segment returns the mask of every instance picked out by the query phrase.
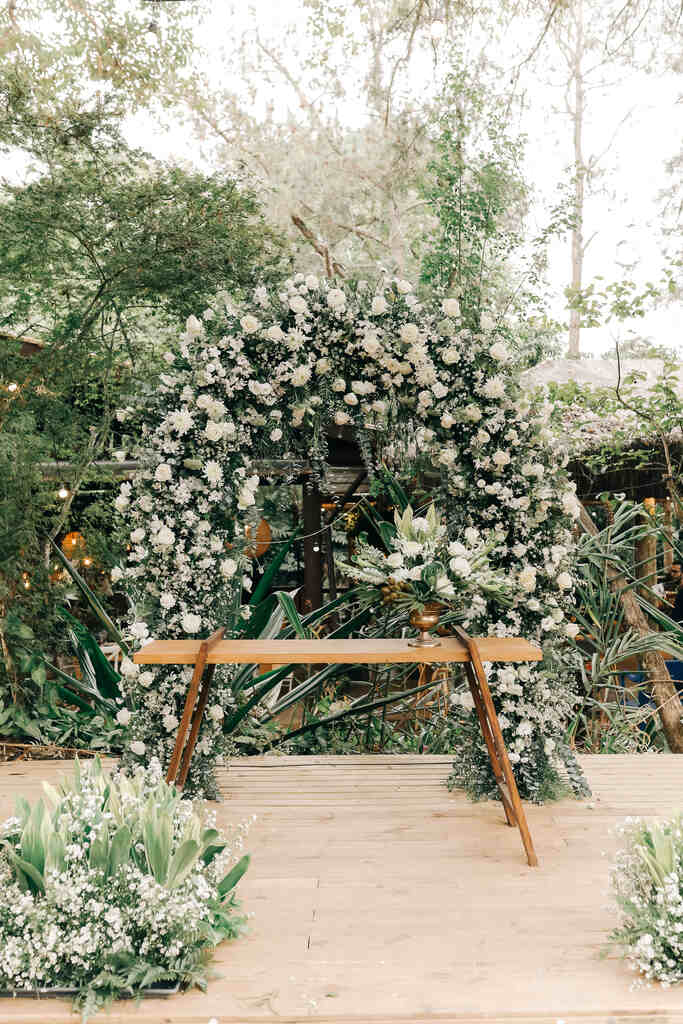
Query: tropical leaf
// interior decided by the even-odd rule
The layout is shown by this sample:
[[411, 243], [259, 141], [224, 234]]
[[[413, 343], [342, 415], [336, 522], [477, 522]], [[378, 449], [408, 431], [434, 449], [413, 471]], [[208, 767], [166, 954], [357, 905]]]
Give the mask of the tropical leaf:
[[119, 644], [124, 654], [128, 654], [128, 647], [122, 635], [110, 617], [97, 597], [89, 587], [70, 560], [66, 557], [59, 546], [49, 539], [53, 552], [71, 577], [90, 607], [113, 641]]
[[194, 840], [190, 839], [180, 844], [173, 855], [168, 868], [167, 882], [166, 883], [169, 888], [174, 888], [181, 884], [190, 872], [197, 861], [200, 853], [200, 845]]
[[218, 892], [221, 897], [225, 897], [237, 884], [246, 872], [250, 863], [250, 855], [245, 855], [240, 860], [223, 879], [218, 887]]

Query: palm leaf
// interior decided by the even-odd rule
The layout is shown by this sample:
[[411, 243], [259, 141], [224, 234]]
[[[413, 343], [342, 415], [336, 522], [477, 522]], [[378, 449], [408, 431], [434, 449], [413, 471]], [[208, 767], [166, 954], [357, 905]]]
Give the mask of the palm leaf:
[[128, 647], [124, 640], [122, 635], [101, 603], [71, 562], [50, 537], [49, 542], [56, 556], [71, 577], [90, 607], [113, 641], [119, 644], [124, 654], [128, 654]]

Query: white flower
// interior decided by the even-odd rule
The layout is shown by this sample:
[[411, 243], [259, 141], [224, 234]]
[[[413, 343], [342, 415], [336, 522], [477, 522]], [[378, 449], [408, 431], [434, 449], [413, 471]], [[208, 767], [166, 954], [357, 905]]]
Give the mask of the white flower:
[[564, 590], [569, 589], [573, 586], [573, 581], [571, 576], [567, 571], [562, 572], [557, 576], [556, 581], [559, 588]]
[[334, 423], [340, 426], [350, 423], [351, 417], [347, 413], [342, 410], [337, 410], [334, 415]]
[[413, 344], [419, 339], [419, 331], [417, 325], [413, 323], [407, 323], [400, 328], [400, 336], [402, 341], [407, 344]]
[[280, 440], [283, 435], [283, 431], [279, 428], [275, 428], [270, 432], [269, 436], [272, 441], [276, 442]]
[[460, 556], [452, 558], [449, 562], [449, 567], [454, 574], [464, 578], [470, 576], [472, 571], [470, 563], [467, 558]]
[[323, 357], [317, 360], [316, 365], [316, 371], [319, 375], [323, 375], [329, 372], [332, 367], [332, 364], [329, 359]]
[[173, 545], [175, 541], [175, 535], [171, 529], [165, 525], [163, 525], [156, 534], [153, 539], [155, 545], [162, 548], [167, 548]]
[[215, 460], [209, 460], [204, 467], [204, 472], [209, 482], [212, 486], [216, 486], [222, 483], [223, 479], [223, 470], [221, 465]]
[[344, 395], [344, 401], [347, 405], [352, 406], [356, 406], [358, 403], [358, 398], [352, 391]]
[[207, 712], [208, 716], [214, 721], [218, 722], [222, 720], [224, 716], [223, 708], [219, 705], [212, 705]]
[[455, 589], [453, 583], [446, 574], [439, 574], [436, 578], [434, 586], [436, 593], [447, 599], [455, 596]]
[[479, 407], [473, 404], [470, 404], [465, 407], [464, 412], [466, 419], [472, 422], [476, 422], [482, 419], [482, 413]]
[[497, 342], [489, 349], [491, 357], [497, 361], [505, 363], [511, 360], [511, 354], [507, 347], [501, 342]]
[[141, 528], [137, 528], [131, 532], [130, 537], [131, 541], [136, 544], [141, 543], [144, 539], [146, 535], [146, 532], [144, 528], [140, 527]]
[[498, 399], [504, 397], [505, 393], [505, 383], [502, 377], [497, 375], [487, 380], [481, 389], [482, 393], [489, 399]]
[[225, 558], [220, 565], [220, 571], [223, 576], [227, 578], [230, 578], [234, 576], [238, 569], [238, 564], [233, 558]]
[[388, 565], [393, 568], [398, 568], [402, 566], [403, 562], [403, 557], [400, 552], [394, 552], [388, 556], [386, 560]]
[[460, 317], [460, 305], [457, 299], [453, 298], [446, 298], [442, 304], [442, 309], [445, 315], [451, 317]]
[[327, 294], [326, 300], [329, 307], [333, 310], [337, 312], [343, 311], [346, 305], [346, 297], [343, 291], [335, 288], [330, 290]]
[[498, 450], [493, 454], [492, 459], [497, 468], [501, 469], [510, 463], [511, 459], [510, 454], [507, 452], [502, 450]]
[[450, 428], [454, 425], [456, 421], [454, 417], [449, 412], [445, 412], [442, 416], [440, 421], [442, 426], [446, 429]]
[[184, 632], [193, 634], [200, 631], [202, 624], [201, 616], [194, 613], [186, 613], [183, 617], [181, 623]]
[[255, 333], [261, 326], [260, 322], [252, 314], [248, 314], [240, 319], [240, 324], [244, 332], [248, 334]]
[[114, 566], [111, 571], [110, 576], [111, 582], [115, 583], [119, 582], [124, 577], [124, 573], [122, 568], [118, 566]]
[[164, 591], [160, 596], [159, 600], [161, 605], [164, 609], [168, 610], [173, 607], [176, 603], [176, 598], [174, 594], [168, 591]]
[[117, 510], [122, 513], [125, 512], [129, 505], [129, 501], [128, 497], [124, 494], [118, 494], [114, 501], [114, 505]]
[[169, 482], [172, 478], [172, 469], [167, 463], [161, 463], [156, 468], [154, 478], [157, 482]]
[[168, 714], [163, 717], [163, 724], [165, 729], [170, 732], [178, 727], [179, 721], [175, 715], [171, 714]]
[[186, 332], [190, 339], [194, 338], [200, 335], [203, 330], [203, 326], [200, 320], [195, 315], [190, 315], [186, 321]]
[[346, 381], [342, 378], [339, 377], [334, 379], [332, 383], [332, 390], [339, 393], [346, 391]]
[[306, 365], [300, 365], [293, 371], [291, 379], [293, 386], [298, 387], [303, 387], [310, 380], [312, 372], [310, 367]]
[[119, 670], [122, 675], [127, 678], [132, 678], [136, 677], [139, 671], [138, 667], [129, 657], [124, 657], [119, 666]]
[[400, 543], [405, 554], [409, 556], [415, 556], [421, 553], [423, 549], [422, 543], [410, 540], [402, 539]]
[[376, 335], [372, 334], [369, 334], [364, 337], [362, 344], [363, 348], [368, 355], [372, 358], [376, 357], [381, 352], [381, 345]]
[[290, 298], [289, 303], [290, 309], [296, 314], [306, 314], [308, 311], [308, 306], [305, 300], [300, 295], [295, 295]]
[[457, 347], [449, 347], [442, 351], [441, 355], [443, 362], [447, 365], [451, 365], [457, 362], [460, 358], [460, 353]]
[[137, 756], [143, 756], [146, 750], [146, 746], [144, 742], [140, 741], [134, 741], [130, 744], [130, 748], [133, 754]]
[[526, 592], [532, 592], [536, 586], [536, 570], [531, 566], [527, 566], [518, 574], [518, 582], [522, 590]]
[[371, 311], [372, 315], [382, 315], [388, 310], [388, 304], [383, 296], [377, 295], [372, 298]]
[[395, 283], [397, 291], [401, 294], [407, 294], [413, 291], [412, 285], [409, 281], [402, 279], [396, 279]]
[[495, 321], [490, 315], [486, 313], [482, 313], [480, 317], [480, 324], [481, 330], [488, 332], [492, 331], [495, 327]]
[[266, 333], [266, 337], [271, 341], [275, 342], [282, 341], [285, 337], [284, 333], [279, 325], [273, 325], [267, 329]]
[[319, 285], [319, 279], [314, 275], [307, 275], [305, 278], [305, 285], [308, 290], [314, 290], [318, 289]]
[[117, 713], [116, 718], [117, 722], [124, 727], [128, 725], [132, 717], [131, 713], [128, 709], [124, 708]]
[[224, 437], [226, 430], [226, 424], [222, 422], [217, 422], [211, 418], [207, 423], [204, 432], [206, 439], [212, 442], [218, 442]]

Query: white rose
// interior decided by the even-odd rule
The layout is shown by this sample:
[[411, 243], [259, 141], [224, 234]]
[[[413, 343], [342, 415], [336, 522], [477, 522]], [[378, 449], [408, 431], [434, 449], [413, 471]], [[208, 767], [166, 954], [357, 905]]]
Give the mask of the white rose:
[[492, 457], [493, 461], [497, 468], [501, 469], [510, 463], [511, 459], [509, 453], [502, 450], [497, 450]]
[[442, 304], [442, 309], [445, 315], [448, 316], [456, 317], [460, 316], [460, 306], [458, 300], [453, 298], [446, 298]]
[[164, 715], [163, 722], [164, 728], [169, 732], [173, 730], [177, 727], [179, 723], [178, 719], [175, 715], [171, 714]]
[[447, 365], [452, 365], [458, 361], [460, 357], [460, 354], [458, 349], [454, 347], [449, 347], [441, 352], [443, 362]]
[[123, 726], [127, 726], [130, 721], [132, 716], [129, 710], [124, 708], [119, 711], [116, 716], [116, 720], [119, 724]]
[[332, 390], [339, 393], [346, 391], [346, 381], [342, 378], [336, 378], [332, 384]]
[[183, 616], [181, 624], [184, 632], [193, 634], [199, 632], [202, 625], [202, 621], [199, 615], [192, 613], [187, 613]]
[[334, 415], [334, 423], [340, 426], [350, 423], [351, 417], [347, 413], [341, 410], [337, 410]]
[[218, 722], [222, 720], [224, 716], [224, 712], [222, 708], [218, 705], [214, 705], [209, 708], [207, 713], [210, 718], [214, 721]]
[[373, 297], [371, 308], [371, 315], [382, 315], [388, 310], [388, 304], [383, 296], [379, 295]]
[[509, 361], [511, 357], [511, 355], [507, 347], [501, 342], [497, 342], [489, 349], [491, 357], [497, 361], [505, 363]]
[[403, 558], [400, 552], [394, 552], [388, 556], [386, 560], [388, 565], [393, 568], [398, 568], [402, 566], [403, 562]]
[[237, 562], [231, 558], [227, 558], [220, 563], [220, 571], [223, 576], [227, 578], [234, 576], [238, 568]]
[[358, 398], [352, 391], [344, 395], [344, 401], [347, 405], [352, 406], [356, 406], [358, 403]]
[[156, 468], [154, 476], [155, 481], [163, 483], [172, 480], [172, 469], [167, 463], [161, 463]]
[[161, 605], [164, 609], [168, 610], [174, 606], [176, 602], [176, 596], [170, 592], [166, 591], [161, 594], [159, 600]]
[[488, 332], [492, 331], [495, 327], [495, 320], [488, 314], [482, 313], [480, 317], [480, 324], [481, 330]]
[[260, 328], [260, 323], [252, 314], [248, 314], [240, 319], [240, 324], [244, 332], [250, 334], [255, 332]]
[[402, 279], [397, 279], [395, 283], [397, 291], [401, 294], [408, 294], [413, 290], [412, 285], [409, 281]]
[[130, 744], [130, 748], [132, 753], [137, 756], [143, 756], [146, 750], [146, 746], [144, 742], [137, 740], [139, 741], [134, 741]]
[[381, 350], [381, 346], [379, 341], [375, 335], [366, 335], [362, 344], [366, 353], [372, 358], [376, 357]]
[[223, 438], [225, 431], [225, 425], [214, 420], [209, 420], [205, 428], [204, 433], [208, 441], [215, 442], [219, 441]]
[[164, 525], [160, 529], [154, 537], [154, 544], [160, 547], [166, 548], [171, 546], [175, 541], [175, 535], [171, 529]]
[[573, 639], [578, 635], [580, 631], [580, 627], [575, 623], [567, 623], [565, 626], [565, 632], [567, 636]]
[[121, 567], [115, 566], [111, 569], [110, 578], [113, 583], [117, 583], [124, 577], [124, 573]]
[[317, 360], [316, 365], [316, 371], [319, 375], [323, 375], [329, 372], [329, 371], [333, 367], [329, 359], [323, 357]]
[[446, 429], [450, 429], [454, 425], [456, 421], [454, 417], [448, 411], [442, 415], [440, 422], [442, 427]]
[[413, 323], [409, 323], [402, 326], [399, 333], [402, 341], [407, 344], [413, 344], [418, 340], [419, 332], [417, 325]]
[[446, 574], [441, 574], [436, 577], [434, 588], [437, 594], [445, 598], [450, 598], [455, 596], [455, 589], [453, 583]]
[[478, 406], [472, 404], [468, 404], [464, 410], [464, 414], [467, 419], [472, 422], [478, 422], [482, 417], [482, 413]]
[[295, 295], [290, 298], [289, 303], [290, 309], [296, 314], [304, 314], [308, 312], [308, 307], [306, 301], [301, 296]]
[[133, 530], [130, 536], [131, 540], [136, 544], [141, 542], [144, 540], [146, 533], [145, 529], [141, 528], [136, 528], [138, 529]]
[[308, 290], [316, 290], [319, 286], [319, 279], [314, 275], [307, 275], [305, 278], [305, 285]]
[[559, 588], [564, 590], [569, 589], [573, 586], [573, 580], [570, 574], [566, 571], [560, 573], [557, 577], [556, 581]]
[[266, 335], [269, 340], [275, 342], [282, 341], [284, 337], [284, 333], [279, 325], [273, 325], [266, 330]]
[[449, 562], [449, 567], [454, 574], [464, 578], [467, 578], [471, 573], [471, 566], [468, 560], [461, 556], [452, 558]]
[[271, 431], [269, 436], [272, 441], [277, 442], [282, 438], [283, 434], [282, 430], [280, 428], [276, 428]]
[[128, 657], [124, 657], [120, 663], [119, 670], [122, 675], [127, 678], [134, 678], [139, 672], [138, 666]]

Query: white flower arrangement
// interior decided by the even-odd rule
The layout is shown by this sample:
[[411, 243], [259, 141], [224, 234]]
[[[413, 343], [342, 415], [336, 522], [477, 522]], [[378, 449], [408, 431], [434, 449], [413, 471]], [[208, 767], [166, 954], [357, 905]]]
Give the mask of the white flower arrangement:
[[620, 926], [610, 935], [611, 940], [619, 945], [635, 971], [639, 972], [642, 982], [658, 981], [665, 987], [683, 982], [683, 817], [679, 815], [669, 821], [653, 825], [641, 819], [627, 819], [619, 830], [625, 841], [617, 855], [610, 874], [612, 892], [621, 918]]
[[[257, 518], [257, 458], [310, 462], [321, 473], [327, 452], [327, 425], [352, 426], [364, 452], [390, 466], [416, 462], [440, 480], [438, 502], [456, 534], [468, 526], [497, 541], [490, 565], [515, 581], [510, 603], [475, 602], [467, 624], [475, 632], [525, 636], [556, 648], [564, 631], [551, 612], [571, 608], [572, 588], [566, 585], [573, 545], [570, 528], [579, 506], [543, 414], [520, 390], [508, 353], [514, 351], [514, 339], [505, 324], [486, 314], [467, 324], [455, 299], [440, 300], [425, 308], [406, 281], [393, 281], [380, 288], [338, 287], [297, 274], [274, 291], [259, 287], [251, 303], [239, 304], [224, 295], [212, 303], [213, 317], [188, 320], [173, 363], [160, 376], [140, 453], [145, 468], [122, 486], [116, 503], [129, 534], [144, 528], [147, 536], [139, 543], [132, 540], [127, 564], [116, 573], [153, 635], [168, 637], [205, 636], [220, 625], [238, 631], [245, 618], [241, 582], [250, 565], [245, 556], [245, 527]], [[494, 693], [504, 694], [511, 758], [524, 769], [523, 793], [540, 793], [549, 765], [546, 740], [552, 739], [557, 750], [575, 700], [571, 671], [562, 672], [558, 661], [515, 670], [519, 694], [498, 688], [496, 668], [490, 677]], [[136, 665], [123, 679], [131, 717], [126, 763], [154, 756], [167, 765], [175, 739], [162, 725], [167, 713], [180, 717], [188, 685], [183, 670], [160, 666], [143, 685]], [[222, 720], [206, 716], [190, 771], [187, 791], [215, 795], [213, 764], [226, 749]], [[216, 671], [211, 700], [226, 710], [234, 705], [229, 670]], [[475, 752], [479, 772], [488, 772], [484, 748]], [[172, 535], [172, 544], [147, 543], [147, 537]], [[566, 554], [552, 562], [549, 551], [560, 546]], [[226, 572], [225, 559], [238, 563], [235, 571]], [[178, 418], [168, 414], [185, 408], [188, 414]], [[220, 434], [210, 424], [226, 424]]]
[[475, 531], [470, 531], [467, 545], [457, 540], [449, 541], [447, 527], [436, 511], [434, 505], [430, 505], [425, 516], [416, 516], [409, 505], [402, 514], [395, 512], [395, 530], [389, 540], [390, 551], [388, 555], [362, 540], [351, 562], [337, 562], [341, 571], [356, 582], [369, 584], [371, 590], [382, 588], [385, 603], [391, 603], [410, 612], [436, 603], [456, 617], [464, 618], [465, 608], [494, 597], [501, 605], [509, 601], [509, 586], [504, 576], [492, 570], [488, 556], [496, 540], [485, 543]]
[[244, 919], [239, 917], [232, 889], [249, 865], [246, 856], [229, 872], [228, 865], [241, 850], [248, 825], [238, 825], [230, 839], [219, 834], [210, 815], [202, 822], [192, 805], [163, 782], [158, 761], [137, 770], [133, 778], [105, 775], [98, 760], [84, 766], [76, 762], [75, 774], [57, 789], [44, 783], [45, 797], [33, 806], [19, 800], [16, 816], [0, 824], [0, 989], [18, 991], [52, 988], [73, 989], [85, 1017], [114, 997], [138, 994], [158, 982], [205, 985], [207, 962], [217, 943], [239, 934]]

